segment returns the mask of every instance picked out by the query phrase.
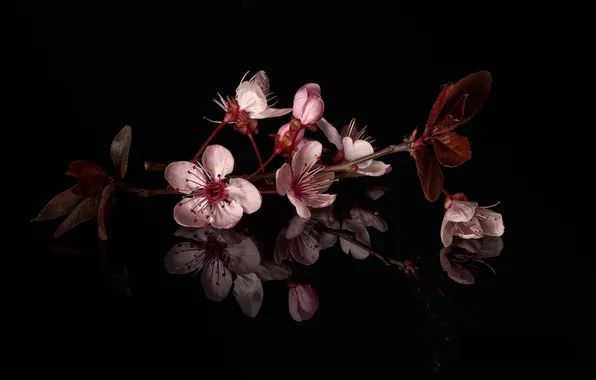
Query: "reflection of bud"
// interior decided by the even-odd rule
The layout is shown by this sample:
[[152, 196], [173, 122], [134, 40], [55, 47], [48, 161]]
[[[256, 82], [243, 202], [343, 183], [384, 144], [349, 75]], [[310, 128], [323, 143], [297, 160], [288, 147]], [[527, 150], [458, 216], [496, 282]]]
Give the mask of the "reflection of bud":
[[297, 284], [293, 282], [288, 282], [290, 287], [288, 296], [289, 304], [289, 310], [292, 317], [295, 321], [300, 322], [311, 319], [319, 307], [317, 292], [310, 284]]

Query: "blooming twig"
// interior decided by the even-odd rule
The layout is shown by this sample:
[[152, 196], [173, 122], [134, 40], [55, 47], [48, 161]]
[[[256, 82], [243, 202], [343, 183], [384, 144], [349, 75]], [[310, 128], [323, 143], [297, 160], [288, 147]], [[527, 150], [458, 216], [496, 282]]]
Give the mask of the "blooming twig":
[[350, 172], [355, 172], [358, 168], [357, 164], [370, 160], [376, 159], [383, 156], [394, 153], [399, 152], [406, 152], [410, 150], [412, 143], [408, 141], [404, 141], [403, 143], [397, 145], [395, 144], [390, 145], [385, 148], [374, 153], [357, 159], [355, 160], [340, 164], [328, 166], [324, 168], [321, 172], [335, 172], [339, 171]]

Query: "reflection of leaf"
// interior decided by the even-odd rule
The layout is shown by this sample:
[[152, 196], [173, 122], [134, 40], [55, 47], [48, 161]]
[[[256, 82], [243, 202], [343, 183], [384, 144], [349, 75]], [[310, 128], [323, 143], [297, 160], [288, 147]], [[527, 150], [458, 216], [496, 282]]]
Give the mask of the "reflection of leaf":
[[53, 197], [36, 218], [31, 221], [43, 221], [55, 219], [67, 215], [85, 198], [76, 192], [77, 185]]
[[110, 282], [113, 287], [121, 294], [127, 297], [131, 297], [132, 295], [130, 287], [127, 272], [125, 265], [122, 272], [117, 273], [113, 273], [110, 278]]
[[75, 248], [69, 247], [62, 244], [56, 241], [52, 241], [47, 244], [47, 247], [56, 252], [64, 253], [74, 255], [81, 255], [82, 253], [81, 251]]
[[92, 162], [79, 160], [78, 161], [74, 161], [70, 164], [66, 174], [77, 178], [82, 195], [89, 197], [95, 197], [100, 195], [104, 188], [109, 183], [109, 179], [106, 173], [99, 166]]
[[115, 177], [119, 179], [123, 179], [126, 173], [129, 153], [132, 137], [132, 130], [130, 126], [126, 125], [122, 129], [115, 137], [112, 142], [110, 150], [110, 154], [115, 168]]
[[434, 202], [440, 195], [444, 182], [444, 178], [439, 163], [434, 155], [426, 145], [420, 145], [411, 150], [415, 159], [419, 178], [421, 182], [424, 194], [427, 200]]
[[62, 223], [57, 229], [54, 234], [54, 238], [57, 238], [66, 232], [67, 232], [78, 225], [84, 222], [96, 217], [98, 213], [98, 206], [99, 202], [94, 198], [87, 198], [81, 202]]
[[471, 158], [472, 154], [469, 141], [466, 137], [459, 135], [454, 132], [448, 132], [432, 138], [435, 153], [437, 158], [441, 164], [447, 167], [456, 167], [462, 164]]
[[98, 215], [98, 233], [100, 238], [104, 240], [108, 239], [107, 238], [106, 229], [106, 223], [110, 213], [115, 200], [115, 184], [110, 184], [104, 188], [100, 202], [99, 206]]

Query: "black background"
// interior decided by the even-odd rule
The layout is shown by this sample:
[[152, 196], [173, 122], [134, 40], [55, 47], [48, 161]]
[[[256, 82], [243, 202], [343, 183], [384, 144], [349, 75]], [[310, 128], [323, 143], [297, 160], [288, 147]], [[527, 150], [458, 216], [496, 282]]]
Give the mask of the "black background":
[[[290, 376], [305, 369], [311, 376], [361, 369], [387, 375], [433, 369], [426, 338], [428, 314], [409, 281], [372, 259], [357, 262], [336, 249], [323, 252], [318, 263], [298, 274], [319, 289], [320, 309], [310, 322], [294, 323], [287, 312], [287, 293], [284, 283], [266, 283], [264, 307], [254, 321], [242, 316], [232, 296], [218, 304], [205, 300], [198, 278], [170, 276], [163, 270], [163, 256], [172, 244], [176, 226], [170, 215], [176, 199], [166, 196], [142, 200], [127, 193], [118, 198], [109, 232], [107, 269], [116, 270], [126, 263], [133, 298], [125, 298], [108, 284], [96, 242], [96, 223], [86, 223], [59, 239], [64, 246], [77, 247], [79, 253], [54, 252], [46, 246], [57, 223], [28, 224], [51, 197], [74, 183], [64, 173], [70, 160], [92, 160], [110, 172], [109, 143], [124, 124], [132, 125], [133, 137], [127, 183], [156, 188], [164, 184], [160, 173], [144, 173], [143, 160], [167, 162], [191, 158], [213, 128], [202, 116], [219, 119], [223, 113], [211, 100], [217, 91], [231, 95], [245, 71], [266, 70], [282, 107], [290, 107], [295, 90], [308, 81], [321, 84], [326, 118], [339, 128], [354, 116], [382, 146], [397, 141], [423, 125], [442, 84], [482, 69], [493, 72], [493, 87], [488, 102], [474, 119], [459, 130], [472, 143], [473, 159], [457, 169], [445, 169], [446, 188], [486, 205], [501, 201], [496, 210], [503, 214], [506, 228], [503, 254], [491, 262], [498, 276], [484, 273], [473, 287], [448, 283], [438, 267], [442, 202], [430, 203], [423, 198], [413, 161], [406, 153], [386, 157], [394, 172], [382, 178], [339, 182], [337, 192], [350, 200], [369, 184], [383, 183], [393, 190], [373, 205], [389, 223], [389, 232], [372, 234], [373, 248], [386, 255], [401, 258], [425, 256], [424, 266], [447, 292], [440, 308], [457, 340], [438, 349], [446, 370], [524, 367], [530, 369], [573, 368], [588, 350], [575, 311], [585, 303], [581, 295], [587, 254], [579, 250], [576, 213], [581, 211], [579, 164], [588, 155], [577, 144], [587, 126], [579, 120], [586, 109], [592, 37], [584, 27], [573, 2], [535, 2], [514, 6], [493, 2], [470, 4], [394, 3], [222, 1], [210, 5], [91, 3], [74, 5], [20, 4], [8, 42], [8, 115], [4, 130], [6, 163], [13, 180], [7, 182], [5, 202], [18, 211], [13, 221], [19, 228], [7, 238], [7, 334], [4, 359], [20, 368], [62, 373], [79, 369], [117, 373], [122, 371], [221, 374], [238, 366], [246, 376]], [[266, 194], [261, 212], [243, 219], [242, 226], [265, 243], [264, 250], [271, 255], [273, 239], [292, 210], [286, 199]], [[215, 139], [236, 155], [235, 173], [251, 173], [257, 164], [247, 138], [226, 127]], [[264, 158], [272, 150], [272, 140], [268, 135], [290, 119], [286, 117], [262, 122], [256, 139]]]

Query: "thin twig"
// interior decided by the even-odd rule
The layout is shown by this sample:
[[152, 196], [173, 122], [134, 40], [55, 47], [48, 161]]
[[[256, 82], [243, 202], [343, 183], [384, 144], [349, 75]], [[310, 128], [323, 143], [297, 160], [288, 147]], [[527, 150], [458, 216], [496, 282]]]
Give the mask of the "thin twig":
[[167, 164], [150, 162], [151, 161], [145, 161], [144, 163], [145, 171], [165, 171]]
[[171, 195], [176, 194], [180, 195], [180, 193], [175, 190], [170, 186], [164, 189], [151, 189], [139, 188], [134, 186], [124, 185], [123, 189], [127, 192], [132, 192], [136, 193], [142, 197], [148, 197], [158, 195]]
[[406, 141], [398, 145], [394, 144], [390, 145], [385, 148], [374, 153], [345, 163], [329, 166], [321, 170], [321, 172], [335, 172], [339, 171], [348, 172], [354, 172], [358, 169], [357, 164], [370, 160], [376, 159], [383, 156], [394, 153], [399, 152], [406, 152], [410, 150], [412, 143], [408, 141]]

